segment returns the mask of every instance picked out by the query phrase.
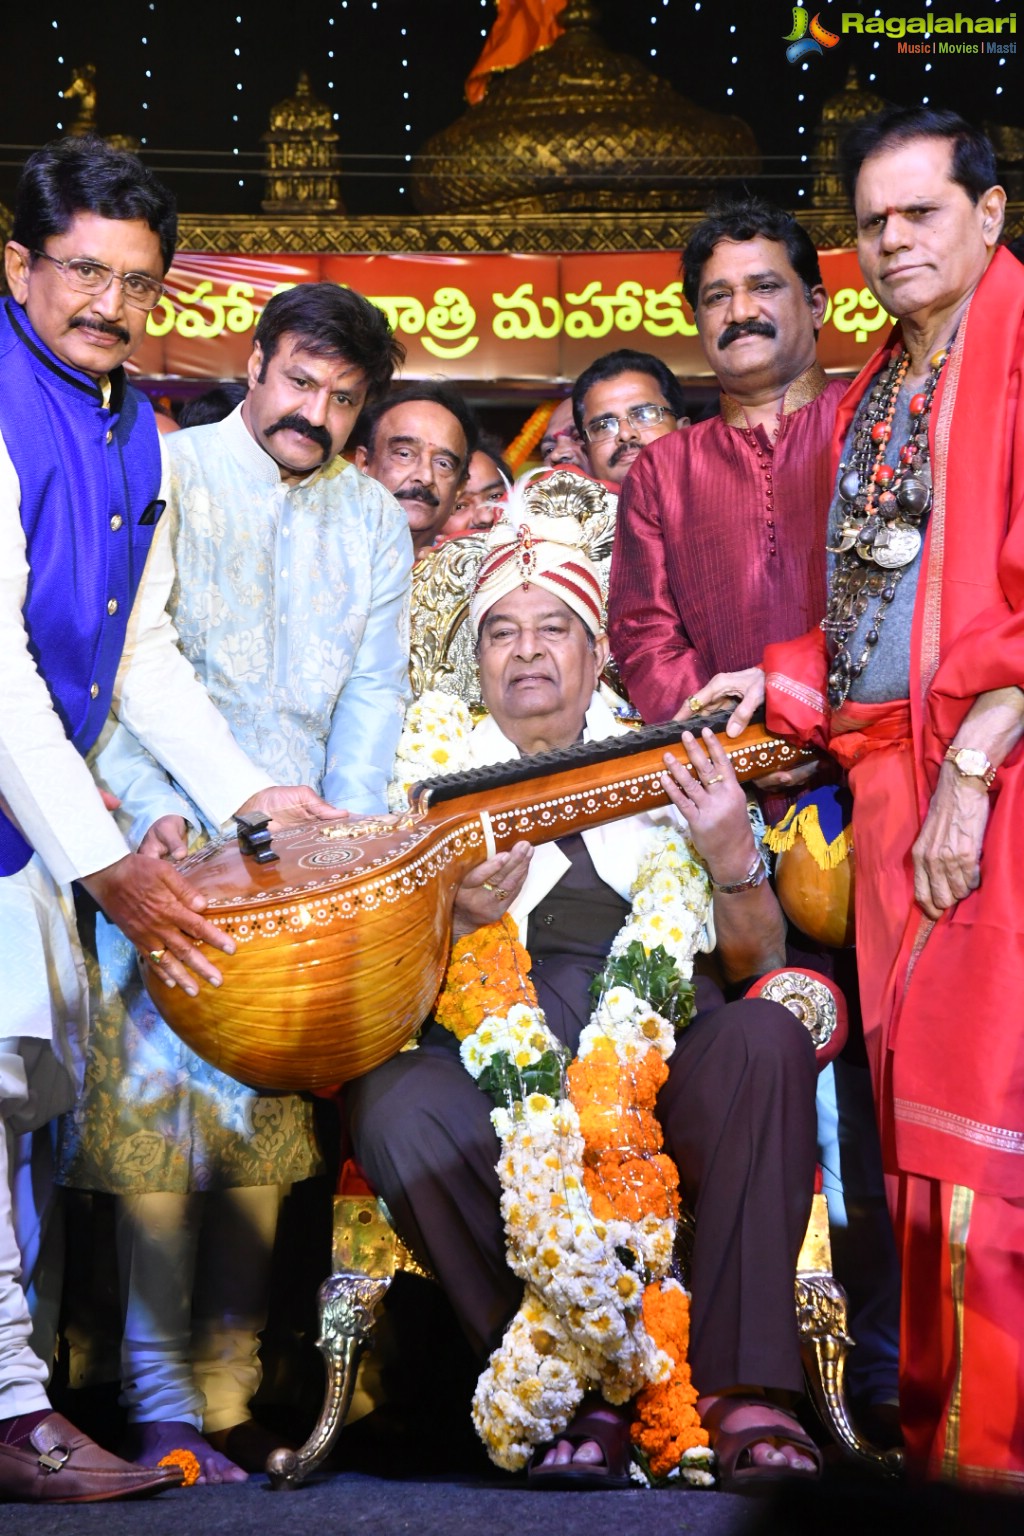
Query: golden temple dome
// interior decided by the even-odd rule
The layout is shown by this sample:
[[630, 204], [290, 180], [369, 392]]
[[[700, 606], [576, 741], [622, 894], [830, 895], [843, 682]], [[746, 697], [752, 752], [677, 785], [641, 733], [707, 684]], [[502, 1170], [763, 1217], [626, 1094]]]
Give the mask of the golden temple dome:
[[341, 213], [345, 211], [339, 192], [339, 160], [336, 147], [339, 135], [334, 131], [332, 109], [314, 95], [307, 72], [302, 70], [294, 94], [271, 107], [268, 131], [261, 136], [266, 155], [266, 194], [261, 206], [265, 212]]
[[462, 214], [486, 211], [525, 213], [703, 207], [721, 180], [757, 173], [761, 164], [751, 129], [738, 118], [704, 111], [685, 99], [631, 56], [610, 50], [593, 29], [597, 12], [590, 0], [570, 0], [559, 19], [565, 30], [549, 48], [532, 56], [516, 68], [492, 77], [484, 100], [428, 141], [415, 159], [411, 191], [415, 207], [424, 214]]
[[825, 100], [815, 135], [812, 159], [815, 177], [811, 201], [815, 207], [839, 205], [847, 208], [848, 202], [839, 171], [839, 147], [847, 131], [860, 121], [886, 109], [890, 104], [875, 92], [861, 88], [856, 66], [850, 65], [843, 90]]

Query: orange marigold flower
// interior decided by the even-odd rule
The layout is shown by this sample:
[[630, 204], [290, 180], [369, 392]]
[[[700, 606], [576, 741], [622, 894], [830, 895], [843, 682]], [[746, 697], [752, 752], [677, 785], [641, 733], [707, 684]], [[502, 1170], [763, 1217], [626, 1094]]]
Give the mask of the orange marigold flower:
[[645, 1327], [656, 1344], [670, 1355], [674, 1363], [670, 1378], [664, 1383], [643, 1389], [635, 1400], [637, 1417], [631, 1428], [632, 1439], [644, 1451], [653, 1474], [662, 1477], [676, 1467], [685, 1451], [696, 1446], [707, 1446], [709, 1441], [696, 1410], [697, 1392], [692, 1383], [686, 1356], [689, 1338], [689, 1298], [678, 1287], [651, 1284], [644, 1291], [643, 1316]]
[[635, 1100], [642, 1108], [653, 1109], [658, 1093], [669, 1076], [668, 1067], [661, 1055], [656, 1049], [650, 1048], [632, 1070], [632, 1077]]
[[614, 1043], [609, 1039], [598, 1039], [587, 1056], [573, 1062], [568, 1072], [569, 1092], [578, 1114], [584, 1144], [585, 1184], [595, 1214], [600, 1220], [615, 1216], [632, 1222], [649, 1215], [674, 1218], [678, 1213], [678, 1175], [672, 1160], [660, 1153], [663, 1142], [661, 1127], [652, 1111], [657, 1093], [667, 1076], [667, 1068], [659, 1053], [652, 1048], [637, 1062], [627, 1066], [620, 1062]]
[[663, 1154], [637, 1158], [610, 1152], [584, 1168], [584, 1183], [596, 1216], [600, 1219], [607, 1219], [613, 1215], [628, 1221], [639, 1221], [648, 1216], [675, 1219], [678, 1215], [678, 1174], [674, 1162]]
[[435, 1020], [462, 1040], [471, 1035], [490, 1014], [503, 1015], [516, 1003], [536, 1007], [536, 992], [528, 976], [531, 966], [529, 954], [516, 937], [514, 925], [507, 915], [497, 923], [487, 925], [462, 938], [455, 944], [443, 987], [434, 1008]]
[[183, 1486], [187, 1487], [195, 1485], [198, 1481], [201, 1471], [200, 1464], [196, 1456], [192, 1451], [182, 1448], [175, 1448], [158, 1461], [158, 1467], [179, 1467], [183, 1474]]

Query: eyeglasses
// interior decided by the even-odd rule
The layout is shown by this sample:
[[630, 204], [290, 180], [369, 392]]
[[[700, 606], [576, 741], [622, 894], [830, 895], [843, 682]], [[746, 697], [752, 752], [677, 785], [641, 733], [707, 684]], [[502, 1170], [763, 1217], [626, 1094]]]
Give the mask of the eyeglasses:
[[586, 438], [593, 443], [617, 434], [621, 420], [625, 420], [637, 430], [649, 429], [660, 425], [666, 415], [678, 420], [678, 414], [665, 406], [651, 403], [646, 403], [629, 408], [623, 417], [610, 413], [594, 418], [584, 429]]
[[43, 251], [35, 250], [31, 254], [41, 257], [57, 267], [68, 286], [81, 293], [97, 296], [107, 291], [115, 278], [120, 282], [125, 303], [144, 311], [153, 311], [166, 291], [164, 285], [146, 274], [134, 272], [120, 273], [105, 264], [86, 257], [76, 257], [64, 260], [56, 258]]

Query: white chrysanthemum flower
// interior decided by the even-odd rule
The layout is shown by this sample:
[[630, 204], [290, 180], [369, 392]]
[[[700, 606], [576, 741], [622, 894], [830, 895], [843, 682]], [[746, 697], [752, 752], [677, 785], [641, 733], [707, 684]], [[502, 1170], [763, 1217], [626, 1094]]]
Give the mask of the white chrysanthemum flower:
[[629, 1022], [645, 1002], [629, 988], [621, 985], [610, 988], [603, 993], [594, 1014], [594, 1023], [598, 1025], [606, 1024], [610, 1027]]
[[388, 789], [388, 808], [396, 813], [408, 809], [408, 792], [412, 784], [445, 774], [464, 770], [470, 765], [469, 738], [473, 728], [472, 716], [460, 697], [435, 690], [426, 690], [408, 709], [392, 772], [392, 781]]

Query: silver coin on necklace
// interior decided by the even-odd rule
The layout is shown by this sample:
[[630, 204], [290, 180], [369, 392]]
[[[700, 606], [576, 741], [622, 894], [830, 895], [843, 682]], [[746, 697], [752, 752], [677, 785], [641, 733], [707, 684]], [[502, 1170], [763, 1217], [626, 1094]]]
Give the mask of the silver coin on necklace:
[[915, 528], [904, 525], [896, 525], [889, 528], [889, 539], [883, 547], [872, 548], [869, 556], [880, 566], [887, 569], [900, 568], [912, 563], [921, 548], [922, 538], [920, 531]]

